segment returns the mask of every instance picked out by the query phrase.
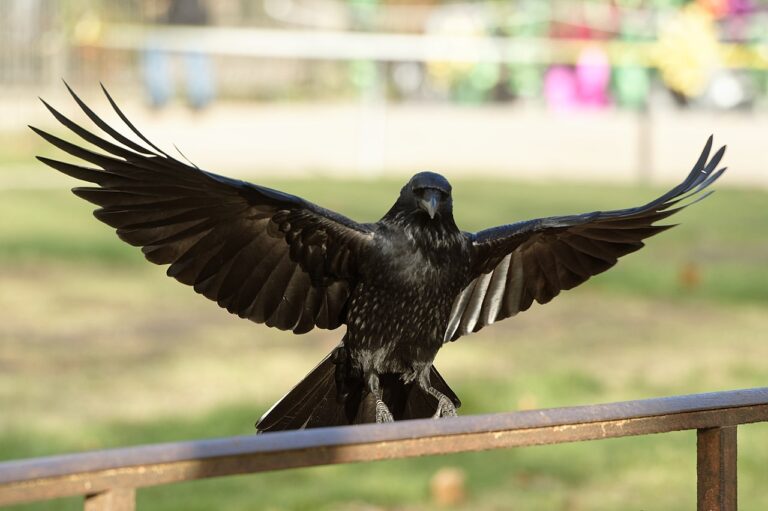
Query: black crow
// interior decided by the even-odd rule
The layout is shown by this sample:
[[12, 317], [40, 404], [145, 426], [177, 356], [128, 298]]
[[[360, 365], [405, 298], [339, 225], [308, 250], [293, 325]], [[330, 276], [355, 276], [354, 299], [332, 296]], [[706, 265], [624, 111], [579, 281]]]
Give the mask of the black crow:
[[451, 186], [444, 176], [430, 172], [419, 172], [405, 184], [392, 208], [377, 223], [359, 223], [293, 195], [211, 173], [171, 157], [143, 136], [104, 91], [114, 110], [140, 142], [113, 130], [70, 90], [77, 104], [110, 141], [78, 125], [44, 102], [54, 117], [75, 134], [104, 152], [94, 152], [32, 127], [46, 141], [87, 163], [83, 166], [42, 157], [38, 160], [72, 177], [97, 185], [72, 189], [76, 195], [99, 206], [95, 218], [115, 228], [120, 239], [139, 247], [150, 262], [170, 265], [166, 273], [243, 318], [299, 334], [318, 328], [333, 329], [346, 324], [347, 330], [339, 345], [303, 380], [260, 419], [256, 428], [266, 431], [456, 415], [459, 401], [432, 364], [439, 349], [446, 343], [529, 308], [534, 301], [542, 304], [613, 266], [619, 257], [642, 248], [643, 240], [672, 226], [654, 224], [709, 194], [698, 195], [725, 171], [717, 168], [725, 150], [723, 146], [710, 160], [711, 137], [686, 180], [662, 196], [640, 207], [524, 221], [470, 233], [461, 231], [453, 220]]

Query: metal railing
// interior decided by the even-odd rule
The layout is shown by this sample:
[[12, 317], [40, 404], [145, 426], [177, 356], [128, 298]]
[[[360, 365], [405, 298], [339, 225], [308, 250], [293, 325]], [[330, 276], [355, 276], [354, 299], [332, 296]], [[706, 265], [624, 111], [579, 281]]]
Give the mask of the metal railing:
[[407, 421], [390, 424], [327, 428], [125, 448], [0, 463], [0, 505], [42, 500], [84, 494], [86, 511], [128, 511], [135, 509], [135, 492], [137, 488], [205, 478], [315, 466], [601, 439], [697, 429], [697, 497], [699, 510], [735, 510], [737, 505], [737, 425], [768, 421], [768, 391], [767, 387], [752, 389], [583, 406], [464, 417], [452, 419]]

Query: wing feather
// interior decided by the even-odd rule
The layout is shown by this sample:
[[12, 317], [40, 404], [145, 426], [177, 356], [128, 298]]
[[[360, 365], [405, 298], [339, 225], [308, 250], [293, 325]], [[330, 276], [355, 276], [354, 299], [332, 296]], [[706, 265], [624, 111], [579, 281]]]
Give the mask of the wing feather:
[[[474, 252], [474, 279], [456, 296], [445, 334], [445, 341], [453, 340], [528, 309], [534, 302], [547, 303], [564, 290], [571, 289], [615, 265], [620, 257], [638, 250], [644, 246], [644, 240], [674, 226], [654, 224], [706, 197], [713, 192], [701, 193], [721, 177], [726, 168], [717, 169], [725, 151], [723, 146], [710, 158], [713, 140], [711, 136], [692, 170], [680, 184], [658, 198], [639, 207], [610, 211], [600, 211], [579, 215], [544, 218], [496, 227], [470, 235]], [[481, 314], [478, 304], [483, 304]]]
[[234, 314], [279, 328], [303, 333], [315, 327], [335, 328], [342, 324], [350, 287], [357, 277], [358, 254], [371, 242], [374, 232], [371, 226], [358, 223], [293, 195], [211, 173], [173, 158], [144, 136], [128, 118], [104, 88], [107, 100], [125, 125], [140, 141], [134, 141], [109, 125], [66, 86], [76, 103], [99, 130], [98, 134], [76, 123], [44, 101], [45, 108], [73, 135], [97, 149], [90, 149], [33, 127], [33, 131], [54, 146], [86, 164], [76, 164], [38, 156], [41, 162], [67, 175], [95, 185], [73, 188], [75, 195], [98, 206], [94, 213], [97, 219], [116, 229], [118, 236], [129, 244], [140, 247], [146, 258], [154, 263], [168, 265], [167, 274], [194, 289]]

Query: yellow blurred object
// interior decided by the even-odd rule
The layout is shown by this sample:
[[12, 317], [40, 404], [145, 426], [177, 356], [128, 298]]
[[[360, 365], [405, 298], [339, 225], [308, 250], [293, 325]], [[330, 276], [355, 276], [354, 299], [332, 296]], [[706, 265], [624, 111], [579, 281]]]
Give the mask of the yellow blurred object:
[[[428, 24], [428, 32], [433, 35], [463, 36], [480, 38], [485, 36], [486, 29], [481, 20], [469, 13], [465, 13], [460, 10], [449, 12]], [[466, 78], [471, 74], [477, 63], [468, 58], [466, 62], [455, 62], [431, 61], [427, 63], [426, 69], [432, 80], [439, 88], [447, 89], [456, 81]]]
[[466, 499], [466, 476], [464, 471], [455, 467], [444, 467], [437, 471], [430, 481], [432, 501], [439, 506], [451, 506], [463, 503]]
[[661, 30], [657, 46], [654, 52], [654, 59], [664, 82], [673, 90], [687, 97], [694, 97], [702, 93], [709, 82], [714, 71], [722, 67], [721, 54], [714, 18], [711, 12], [696, 4], [689, 4]]
[[89, 10], [82, 16], [80, 18], [75, 25], [73, 35], [76, 42], [80, 45], [95, 45], [100, 39], [103, 32], [103, 24], [101, 18], [93, 11]]

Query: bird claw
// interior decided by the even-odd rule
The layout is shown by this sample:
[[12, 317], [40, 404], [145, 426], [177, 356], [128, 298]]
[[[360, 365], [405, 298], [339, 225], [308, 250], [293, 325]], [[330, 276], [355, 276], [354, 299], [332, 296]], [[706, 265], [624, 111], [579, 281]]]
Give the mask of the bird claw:
[[376, 400], [376, 423], [383, 423], [394, 422], [394, 419], [390, 411], [386, 405], [382, 400]]
[[437, 410], [433, 416], [433, 418], [437, 419], [443, 417], [456, 417], [458, 414], [455, 406], [451, 400], [445, 396], [439, 398]]

